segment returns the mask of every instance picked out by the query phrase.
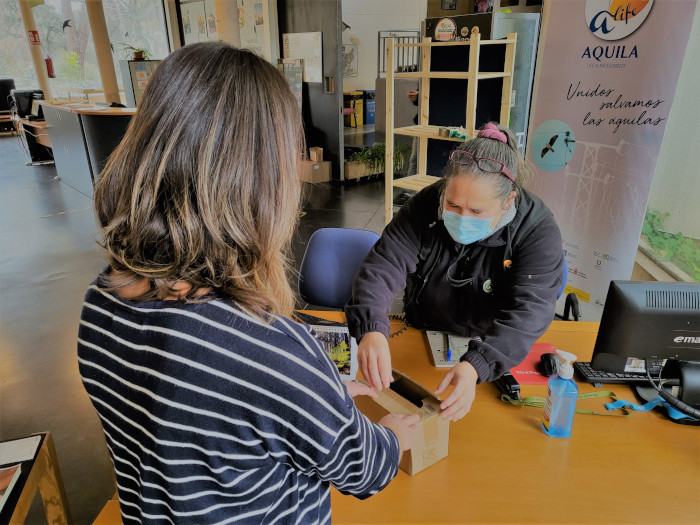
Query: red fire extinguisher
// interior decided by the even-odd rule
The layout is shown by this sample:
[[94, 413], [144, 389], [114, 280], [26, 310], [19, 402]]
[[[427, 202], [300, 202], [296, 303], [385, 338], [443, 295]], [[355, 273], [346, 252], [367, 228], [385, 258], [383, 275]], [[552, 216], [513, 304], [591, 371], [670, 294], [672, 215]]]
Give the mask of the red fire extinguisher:
[[45, 59], [48, 77], [51, 78], [55, 78], [55, 74], [52, 60], [50, 56], [47, 56]]

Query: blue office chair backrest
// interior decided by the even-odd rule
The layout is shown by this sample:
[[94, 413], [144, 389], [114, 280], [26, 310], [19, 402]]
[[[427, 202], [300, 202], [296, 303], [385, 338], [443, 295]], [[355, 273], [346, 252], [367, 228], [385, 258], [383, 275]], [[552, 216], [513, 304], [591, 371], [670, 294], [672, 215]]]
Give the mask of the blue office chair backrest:
[[[555, 314], [556, 319], [570, 320], [570, 314], [574, 321], [579, 321], [582, 316], [578, 298], [575, 292], [570, 292], [566, 295], [563, 315]], [[558, 291], [557, 298], [558, 300], [564, 293], [568, 280], [568, 265], [565, 257], [564, 256], [563, 265], [563, 281], [560, 290]]]
[[307, 303], [319, 306], [341, 309], [351, 297], [353, 280], [359, 267], [379, 236], [371, 231], [341, 228], [321, 228], [311, 235], [300, 267], [298, 287], [301, 298]]

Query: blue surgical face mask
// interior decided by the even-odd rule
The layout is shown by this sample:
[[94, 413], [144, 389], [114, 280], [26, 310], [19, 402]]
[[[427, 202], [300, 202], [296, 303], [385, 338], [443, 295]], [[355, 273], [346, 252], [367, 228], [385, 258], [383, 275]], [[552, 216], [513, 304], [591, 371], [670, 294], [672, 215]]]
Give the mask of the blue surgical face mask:
[[465, 217], [451, 211], [443, 210], [442, 216], [445, 227], [452, 238], [457, 242], [463, 244], [470, 244], [485, 238], [493, 231], [491, 224], [495, 216], [489, 218]]

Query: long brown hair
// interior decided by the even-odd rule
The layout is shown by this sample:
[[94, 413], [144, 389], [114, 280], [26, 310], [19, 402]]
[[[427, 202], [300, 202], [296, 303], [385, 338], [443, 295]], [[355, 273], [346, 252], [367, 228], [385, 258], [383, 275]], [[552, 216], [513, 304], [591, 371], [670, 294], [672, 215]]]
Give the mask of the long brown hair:
[[166, 298], [175, 282], [185, 281], [192, 286], [186, 298], [193, 301], [203, 289], [211, 288], [220, 296], [230, 298], [257, 315], [275, 314], [290, 315], [295, 299], [289, 284], [289, 245], [297, 223], [301, 187], [297, 165], [305, 148], [300, 112], [287, 83], [276, 68], [250, 51], [236, 49], [221, 41], [191, 44], [172, 53], [158, 67], [123, 139], [110, 158], [95, 188], [95, 211], [101, 231], [101, 244], [114, 271], [105, 284], [115, 290], [144, 278], [151, 284], [148, 291], [134, 299], [142, 301]]

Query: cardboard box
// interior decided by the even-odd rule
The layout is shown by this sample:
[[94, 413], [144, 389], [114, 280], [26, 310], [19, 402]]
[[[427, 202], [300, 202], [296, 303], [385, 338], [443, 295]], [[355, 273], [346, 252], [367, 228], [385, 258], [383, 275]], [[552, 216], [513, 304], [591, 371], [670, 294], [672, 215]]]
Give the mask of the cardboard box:
[[309, 160], [313, 161], [314, 162], [319, 162], [323, 161], [323, 148], [317, 147], [312, 147], [310, 148], [309, 149]]
[[416, 414], [420, 415], [419, 427], [415, 443], [411, 449], [403, 453], [399, 467], [411, 476], [429, 467], [448, 455], [449, 427], [449, 421], [439, 416], [440, 410], [440, 401], [432, 393], [410, 378], [397, 370], [393, 370], [394, 379], [390, 388], [378, 392], [378, 396], [375, 400], [367, 396], [357, 396], [354, 401], [362, 413], [375, 423], [388, 413], [392, 413], [409, 415]]
[[331, 161], [324, 161], [318, 162], [303, 160], [301, 164], [301, 171], [300, 176], [302, 181], [312, 183], [329, 182], [331, 175]]

